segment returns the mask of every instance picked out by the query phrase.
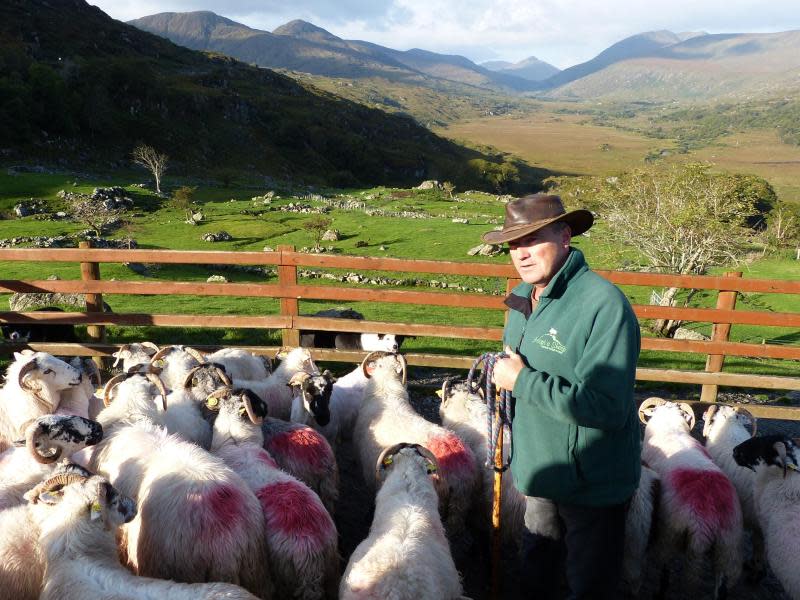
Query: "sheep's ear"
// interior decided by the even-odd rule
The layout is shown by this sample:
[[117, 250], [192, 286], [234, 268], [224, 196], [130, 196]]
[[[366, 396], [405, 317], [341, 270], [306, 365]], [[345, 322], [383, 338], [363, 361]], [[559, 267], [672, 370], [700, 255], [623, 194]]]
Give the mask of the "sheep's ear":
[[50, 505], [56, 505], [62, 500], [63, 496], [63, 492], [59, 490], [52, 491], [46, 491], [39, 494], [37, 498], [37, 502], [41, 502]]

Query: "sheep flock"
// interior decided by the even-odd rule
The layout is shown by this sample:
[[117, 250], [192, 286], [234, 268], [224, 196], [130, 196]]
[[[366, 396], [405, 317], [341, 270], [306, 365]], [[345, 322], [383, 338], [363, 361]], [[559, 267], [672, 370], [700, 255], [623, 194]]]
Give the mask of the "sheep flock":
[[[206, 354], [185, 346], [158, 347], [150, 342], [126, 344], [115, 353], [114, 374], [103, 387], [93, 362], [29, 351], [15, 353], [0, 391], [0, 599], [127, 598], [199, 598], [453, 600], [465, 598], [458, 557], [487, 551], [489, 544], [492, 472], [485, 467], [487, 407], [481, 391], [465, 383], [448, 382], [440, 392], [440, 424], [420, 415], [408, 398], [406, 363], [393, 340], [369, 353], [351, 372], [339, 377], [317, 367], [308, 348], [284, 349], [273, 362], [235, 348]], [[638, 408], [643, 425], [642, 480], [628, 508], [622, 597], [638, 597], [653, 564], [666, 567], [654, 588], [664, 598], [677, 588], [693, 593], [704, 581], [716, 599], [771, 570], [791, 598], [800, 598], [800, 452], [789, 437], [755, 437], [755, 418], [740, 407], [712, 406], [704, 416], [703, 437], [693, 433], [695, 414], [689, 405], [652, 398]], [[526, 502], [507, 475], [502, 488], [502, 539], [507, 559], [514, 560]], [[340, 504], [344, 476], [358, 484], [365, 498], [357, 516]], [[340, 529], [355, 518], [372, 521], [356, 547], [345, 548]], [[540, 515], [542, 531], [558, 535], [559, 525], [548, 511]], [[666, 566], [683, 562], [680, 581], [669, 581]], [[349, 473], [340, 473], [337, 457], [346, 448]], [[752, 536], [752, 551], [745, 552], [744, 536]]]

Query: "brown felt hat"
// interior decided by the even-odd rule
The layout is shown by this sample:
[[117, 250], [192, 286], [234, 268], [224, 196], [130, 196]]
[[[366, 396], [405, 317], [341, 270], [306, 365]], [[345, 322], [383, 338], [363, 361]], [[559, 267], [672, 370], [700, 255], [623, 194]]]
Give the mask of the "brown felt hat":
[[497, 245], [523, 237], [552, 223], [561, 222], [567, 223], [570, 227], [572, 235], [576, 236], [588, 230], [593, 225], [593, 216], [590, 211], [582, 209], [566, 212], [559, 196], [542, 193], [538, 193], [510, 201], [506, 206], [505, 219], [502, 230], [494, 230], [483, 234], [482, 238], [486, 243]]

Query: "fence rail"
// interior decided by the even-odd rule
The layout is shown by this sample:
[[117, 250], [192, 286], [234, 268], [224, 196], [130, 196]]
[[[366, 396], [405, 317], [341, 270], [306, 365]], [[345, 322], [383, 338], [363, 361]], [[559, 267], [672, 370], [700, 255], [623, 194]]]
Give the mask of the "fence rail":
[[[249, 252], [83, 249], [0, 249], [0, 261], [66, 262], [81, 263], [81, 280], [0, 280], [0, 292], [44, 293], [51, 292], [86, 294], [88, 312], [0, 312], [0, 323], [65, 323], [89, 325], [89, 344], [29, 344], [32, 349], [95, 356], [109, 355], [117, 346], [103, 343], [103, 326], [114, 325], [280, 329], [284, 344], [297, 345], [300, 330], [312, 329], [332, 331], [381, 332], [409, 335], [495, 341], [502, 340], [502, 328], [335, 319], [300, 315], [300, 302], [307, 300], [359, 301], [467, 308], [504, 311], [503, 297], [486, 294], [397, 290], [297, 284], [298, 267], [371, 271], [406, 272], [498, 278], [505, 281], [507, 291], [519, 281], [512, 265], [307, 254], [283, 246], [274, 252]], [[725, 356], [736, 356], [800, 361], [800, 346], [735, 342], [729, 341], [730, 326], [734, 324], [800, 328], [800, 313], [736, 310], [736, 297], [741, 293], [800, 294], [800, 281], [745, 279], [735, 272], [720, 276], [697, 276], [611, 271], [597, 272], [617, 285], [718, 290], [719, 296], [716, 308], [673, 307], [633, 305], [639, 319], [676, 319], [714, 324], [712, 340], [682, 340], [644, 337], [642, 349], [699, 354], [708, 357], [704, 371], [638, 368], [637, 380], [697, 384], [703, 386], [702, 402], [714, 401], [719, 385], [769, 389], [800, 390], [800, 377], [751, 375], [722, 372]], [[273, 298], [280, 301], [279, 315], [254, 316], [129, 313], [102, 313], [102, 294], [223, 296]], [[275, 265], [279, 283], [213, 283], [178, 281], [154, 282], [101, 280], [98, 263], [135, 263], [214, 265]], [[413, 353], [408, 355], [409, 364], [458, 368], [469, 368], [474, 357]], [[315, 349], [314, 356], [320, 360], [357, 361], [364, 353]], [[274, 353], [276, 347], [247, 348], [262, 354]], [[16, 344], [1, 344], [0, 353], [23, 347]], [[781, 408], [782, 419], [794, 409]]]

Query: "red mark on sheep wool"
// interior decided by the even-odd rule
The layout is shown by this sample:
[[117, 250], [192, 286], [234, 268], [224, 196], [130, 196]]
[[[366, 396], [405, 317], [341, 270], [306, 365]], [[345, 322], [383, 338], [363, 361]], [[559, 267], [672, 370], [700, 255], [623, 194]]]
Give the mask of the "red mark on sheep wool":
[[245, 499], [240, 490], [233, 486], [224, 484], [205, 490], [194, 508], [203, 525], [202, 532], [204, 543], [218, 543], [221, 537], [225, 536], [230, 532], [237, 529], [244, 523]]
[[475, 464], [474, 457], [470, 449], [466, 447], [459, 437], [452, 433], [445, 433], [431, 436], [425, 445], [434, 455], [438, 462], [440, 467], [445, 474], [466, 473], [472, 472], [475, 468]]
[[292, 539], [297, 550], [305, 549], [314, 550], [332, 542], [336, 535], [336, 531], [330, 516], [311, 490], [298, 481], [283, 481], [267, 485], [255, 493], [261, 503], [268, 532], [277, 531]]
[[262, 449], [258, 449], [256, 456], [256, 459], [263, 464], [271, 468], [275, 469], [279, 468], [277, 463], [274, 459], [266, 450]]
[[711, 530], [729, 528], [733, 522], [735, 514], [739, 511], [735, 491], [729, 479], [722, 472], [688, 469], [677, 469], [668, 475], [671, 484], [675, 489], [677, 497], [699, 517], [705, 526]]
[[292, 460], [318, 468], [323, 467], [332, 461], [333, 453], [330, 446], [323, 436], [310, 428], [300, 428], [283, 432], [274, 436], [265, 443], [265, 449], [274, 455], [282, 457], [286, 460]]

